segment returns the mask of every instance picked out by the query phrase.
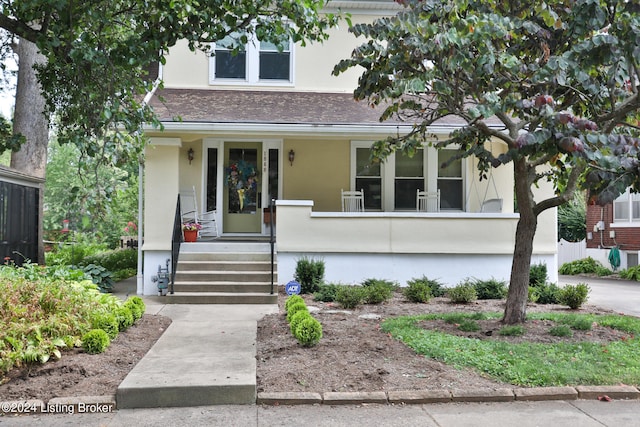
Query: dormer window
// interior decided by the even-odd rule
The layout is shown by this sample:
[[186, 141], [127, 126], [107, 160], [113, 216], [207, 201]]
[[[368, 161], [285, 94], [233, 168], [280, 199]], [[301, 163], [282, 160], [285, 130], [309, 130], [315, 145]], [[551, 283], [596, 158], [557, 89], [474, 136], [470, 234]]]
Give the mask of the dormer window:
[[[214, 49], [215, 55], [210, 58], [210, 84], [217, 85], [221, 84], [226, 85], [242, 84], [255, 85], [289, 85], [293, 83], [292, 66], [292, 43], [286, 39], [278, 47], [275, 43], [258, 41], [251, 39], [242, 46], [239, 34], [231, 34], [215, 44]], [[233, 49], [239, 46], [241, 48], [234, 54]]]

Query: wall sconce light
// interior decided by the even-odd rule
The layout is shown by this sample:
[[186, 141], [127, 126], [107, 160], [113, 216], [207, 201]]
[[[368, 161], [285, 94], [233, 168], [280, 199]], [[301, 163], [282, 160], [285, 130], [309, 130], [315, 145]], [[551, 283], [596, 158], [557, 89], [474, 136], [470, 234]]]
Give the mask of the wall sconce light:
[[291, 149], [288, 154], [288, 159], [290, 163], [291, 167], [293, 163], [295, 158], [295, 153], [293, 149]]
[[194, 152], [193, 148], [190, 148], [187, 153], [189, 162], [190, 165], [193, 160], [194, 158]]

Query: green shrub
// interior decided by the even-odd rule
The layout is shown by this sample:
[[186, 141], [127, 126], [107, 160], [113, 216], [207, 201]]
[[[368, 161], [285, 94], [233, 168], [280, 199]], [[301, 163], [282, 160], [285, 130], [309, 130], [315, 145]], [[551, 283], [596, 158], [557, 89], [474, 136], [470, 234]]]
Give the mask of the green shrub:
[[137, 275], [137, 269], [130, 268], [126, 268], [128, 269], [115, 270], [112, 275], [114, 282], [119, 282], [126, 279]]
[[492, 278], [488, 280], [477, 280], [473, 281], [473, 285], [476, 291], [478, 299], [482, 300], [493, 299], [504, 299], [507, 295], [507, 287], [506, 282], [497, 280]]
[[110, 344], [110, 339], [108, 334], [104, 330], [100, 329], [93, 329], [83, 335], [82, 340], [82, 344], [83, 348], [87, 353], [92, 354], [98, 354], [103, 352], [107, 349]]
[[300, 310], [296, 312], [291, 316], [289, 323], [291, 334], [295, 336], [295, 331], [300, 322], [304, 319], [308, 317], [311, 317], [311, 315], [308, 311], [304, 310]]
[[499, 330], [499, 334], [503, 336], [520, 336], [524, 334], [525, 330], [523, 326], [519, 325], [509, 325], [503, 327]]
[[548, 279], [548, 273], [546, 264], [542, 262], [531, 266], [530, 267], [529, 286], [538, 287], [536, 286], [543, 285]]
[[640, 281], [640, 266], [634, 266], [636, 267], [631, 267], [627, 269], [621, 270], [619, 273], [620, 277], [625, 279], [627, 280]]
[[285, 311], [288, 311], [288, 307], [296, 303], [304, 303], [304, 299], [299, 295], [291, 295], [285, 300], [285, 304], [284, 305]]
[[459, 324], [458, 329], [465, 332], [476, 332], [480, 330], [481, 329], [479, 324], [475, 321], [467, 319], [465, 319]]
[[589, 316], [567, 315], [561, 321], [561, 323], [565, 324], [575, 330], [588, 331], [592, 329], [594, 320], [593, 317]]
[[399, 289], [399, 285], [398, 282], [393, 281], [384, 279], [369, 278], [364, 280], [361, 284], [365, 288], [370, 286], [377, 285], [382, 285], [387, 287], [393, 291]]
[[297, 326], [295, 330], [294, 336], [302, 346], [306, 347], [310, 347], [315, 345], [319, 342], [322, 337], [322, 326], [318, 320], [310, 316], [309, 317], [302, 319]]
[[80, 263], [80, 265], [85, 266], [91, 264], [99, 265], [110, 271], [114, 271], [126, 269], [137, 269], [137, 263], [138, 257], [137, 250], [129, 249], [116, 249], [118, 250], [105, 251], [90, 255], [84, 257]]
[[325, 283], [321, 284], [316, 292], [314, 292], [314, 300], [317, 301], [327, 302], [331, 302], [335, 301], [336, 294], [337, 290], [340, 285], [329, 283], [330, 284]]
[[576, 285], [568, 285], [563, 288], [559, 291], [558, 297], [560, 304], [569, 306], [572, 309], [577, 309], [584, 304], [587, 300], [590, 289], [585, 283], [580, 283]]
[[58, 266], [62, 265], [71, 266], [79, 266], [88, 264], [89, 263], [83, 264], [84, 259], [106, 250], [106, 246], [102, 244], [90, 243], [79, 243], [78, 242], [71, 244], [61, 244], [53, 248], [53, 250], [45, 253], [46, 266]]
[[475, 289], [473, 285], [467, 281], [459, 284], [453, 288], [449, 289], [447, 294], [453, 303], [460, 303], [465, 304], [470, 303], [477, 300], [477, 294]]
[[112, 292], [113, 288], [114, 282], [112, 278], [111, 272], [101, 266], [93, 264], [89, 264], [82, 268], [84, 272], [89, 275], [93, 283], [97, 285], [101, 292], [107, 293]]
[[577, 260], [567, 263], [562, 264], [559, 270], [559, 273], [565, 275], [574, 275], [588, 273], [596, 273], [598, 269], [603, 267], [600, 263], [591, 257], [588, 257], [583, 259]]
[[298, 303], [291, 304], [288, 309], [287, 312], [287, 322], [291, 323], [290, 322], [292, 318], [297, 312], [302, 311], [308, 312], [308, 308], [304, 302], [296, 302]]
[[536, 303], [539, 297], [538, 291], [536, 287], [530, 286], [528, 288], [528, 302], [531, 303]]
[[336, 294], [335, 301], [339, 303], [342, 307], [348, 309], [352, 309], [356, 307], [362, 303], [364, 299], [364, 289], [359, 286], [355, 286], [343, 285], [338, 288]]
[[603, 266], [597, 266], [596, 269], [595, 273], [600, 277], [604, 276], [608, 276], [614, 273], [613, 272], [613, 271]]
[[432, 296], [432, 291], [430, 286], [426, 283], [422, 281], [409, 281], [407, 287], [403, 289], [403, 293], [406, 298], [410, 301], [416, 303], [425, 303], [429, 302]]
[[108, 335], [110, 339], [114, 339], [118, 336], [119, 330], [119, 324], [117, 318], [111, 313], [101, 312], [93, 315], [91, 319], [91, 329], [101, 329], [105, 331]]
[[535, 290], [537, 294], [537, 298], [536, 302], [540, 304], [559, 304], [559, 292], [560, 288], [556, 285], [551, 283], [544, 283], [546, 284], [541, 284], [535, 287]]
[[317, 260], [312, 258], [302, 257], [301, 259], [297, 260], [295, 273], [294, 276], [295, 280], [299, 282], [301, 286], [301, 293], [305, 294], [309, 293], [313, 293], [317, 291], [324, 278], [325, 268], [325, 264], [323, 260]]
[[123, 305], [118, 307], [113, 311], [113, 315], [114, 315], [118, 323], [118, 328], [120, 332], [124, 331], [128, 328], [134, 324], [134, 318], [130, 308]]
[[573, 336], [573, 333], [571, 329], [568, 325], [559, 325], [552, 327], [549, 332], [551, 335], [561, 337], [569, 337]]
[[376, 282], [368, 282], [368, 285], [363, 284], [364, 298], [364, 302], [367, 304], [379, 304], [383, 302], [387, 301], [392, 298], [395, 287], [394, 283], [383, 281]]
[[408, 281], [407, 284], [410, 288], [414, 284], [422, 283], [427, 285], [430, 289], [430, 297], [443, 297], [446, 293], [446, 289], [442, 283], [437, 280], [430, 279], [425, 276], [420, 277], [422, 278], [414, 278]]
[[136, 298], [140, 298], [138, 297], [130, 297], [125, 301], [123, 305], [128, 308], [131, 312], [133, 316], [134, 320], [134, 323], [140, 319], [141, 319], [145, 309], [143, 304], [142, 306], [133, 299]]

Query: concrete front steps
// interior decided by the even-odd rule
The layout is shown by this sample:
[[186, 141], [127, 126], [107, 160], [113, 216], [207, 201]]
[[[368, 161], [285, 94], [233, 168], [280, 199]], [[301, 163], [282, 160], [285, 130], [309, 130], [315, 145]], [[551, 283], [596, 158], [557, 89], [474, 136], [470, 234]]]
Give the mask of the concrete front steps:
[[166, 303], [183, 304], [277, 304], [277, 269], [274, 264], [273, 291], [272, 295], [271, 260], [270, 244], [259, 242], [231, 242], [218, 241], [209, 243], [182, 243], [178, 260], [174, 285], [174, 294], [166, 296]]

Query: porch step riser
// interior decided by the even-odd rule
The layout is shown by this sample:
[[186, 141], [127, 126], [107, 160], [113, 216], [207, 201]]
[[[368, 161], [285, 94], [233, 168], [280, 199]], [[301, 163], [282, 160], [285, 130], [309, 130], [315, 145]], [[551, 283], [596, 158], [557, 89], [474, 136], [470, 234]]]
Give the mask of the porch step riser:
[[220, 262], [220, 261], [243, 262], [266, 262], [270, 263], [271, 257], [269, 253], [241, 252], [229, 253], [231, 252], [211, 253], [181, 252], [179, 256], [179, 262], [186, 261]]
[[177, 292], [172, 295], [168, 295], [165, 297], [161, 297], [163, 302], [171, 304], [277, 304], [277, 294], [241, 295], [230, 295], [226, 294], [220, 295], [199, 293], [191, 294], [179, 293]]
[[[215, 282], [252, 283], [260, 282], [261, 283], [271, 282], [271, 272], [215, 272], [211, 271], [199, 272], [183, 272], [177, 270], [175, 278], [175, 282]], [[274, 276], [274, 281], [278, 279]]]
[[259, 271], [266, 272], [271, 270], [271, 262], [257, 262], [259, 261], [249, 262], [215, 261], [207, 262], [205, 261], [179, 261], [178, 264], [177, 271], [218, 271], [216, 272], [225, 271]]
[[[190, 283], [184, 283], [176, 282], [174, 285], [174, 292], [183, 292], [187, 293], [200, 292], [235, 293], [239, 294], [248, 293], [270, 293], [271, 289], [271, 283], [259, 284], [226, 284], [204, 283], [200, 284]], [[278, 287], [275, 284], [274, 289]]]

